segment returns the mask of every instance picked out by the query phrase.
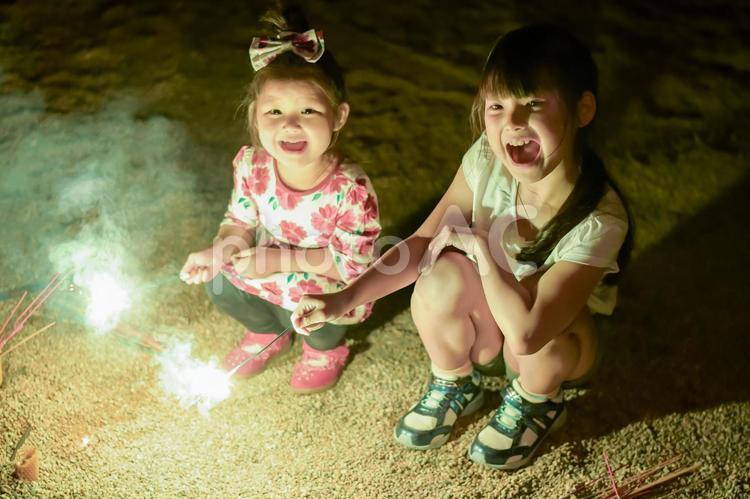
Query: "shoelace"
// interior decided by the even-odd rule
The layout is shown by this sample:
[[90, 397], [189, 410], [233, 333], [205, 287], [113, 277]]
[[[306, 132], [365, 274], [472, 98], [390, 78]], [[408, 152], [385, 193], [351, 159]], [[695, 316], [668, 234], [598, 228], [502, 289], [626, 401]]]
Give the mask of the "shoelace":
[[449, 393], [453, 392], [454, 393], [458, 392], [458, 386], [455, 382], [435, 377], [428, 387], [428, 391], [422, 399], [420, 403], [426, 407], [433, 409], [440, 407], [449, 397]]
[[435, 389], [431, 389], [422, 399], [421, 404], [426, 407], [433, 409], [440, 407], [442, 401], [447, 400], [447, 394], [441, 390]]
[[495, 414], [495, 418], [498, 423], [505, 428], [510, 431], [514, 430], [517, 426], [519, 421], [523, 415], [523, 413], [504, 400], [500, 407]]

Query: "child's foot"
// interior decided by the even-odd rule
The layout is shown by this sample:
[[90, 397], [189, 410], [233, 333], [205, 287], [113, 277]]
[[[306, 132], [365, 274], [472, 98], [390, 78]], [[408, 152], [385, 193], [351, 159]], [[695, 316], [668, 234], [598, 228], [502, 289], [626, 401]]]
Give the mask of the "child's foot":
[[477, 463], [484, 464], [495, 469], [512, 470], [526, 465], [547, 435], [564, 424], [565, 410], [562, 392], [554, 398], [540, 397], [535, 402], [528, 399], [520, 394], [524, 392], [530, 398], [536, 397], [525, 392], [516, 377], [501, 393], [502, 402], [488, 423], [479, 433], [472, 443], [469, 450], [469, 458]]
[[[230, 351], [228, 355], [224, 358], [223, 365], [225, 369], [230, 370], [243, 362], [247, 359], [254, 356], [259, 352], [274, 339], [276, 335], [272, 333], [264, 334], [255, 333], [247, 330], [244, 338], [237, 346]], [[286, 334], [259, 356], [251, 360], [238, 369], [234, 376], [241, 377], [248, 377], [256, 375], [263, 371], [271, 359], [280, 355], [288, 351], [291, 345], [291, 335]]]
[[410, 448], [421, 450], [436, 448], [444, 444], [450, 437], [453, 425], [459, 416], [471, 414], [481, 407], [483, 402], [483, 393], [480, 387], [480, 374], [475, 370], [471, 375], [459, 378], [449, 379], [440, 378], [432, 374], [425, 394], [419, 402], [412, 407], [406, 415], [402, 417], [394, 430], [394, 435], [397, 441]]
[[310, 347], [307, 343], [303, 343], [302, 356], [294, 367], [290, 383], [293, 390], [300, 393], [309, 393], [323, 391], [333, 386], [338, 380], [343, 370], [349, 355], [349, 348], [344, 344], [329, 350], [318, 350]]

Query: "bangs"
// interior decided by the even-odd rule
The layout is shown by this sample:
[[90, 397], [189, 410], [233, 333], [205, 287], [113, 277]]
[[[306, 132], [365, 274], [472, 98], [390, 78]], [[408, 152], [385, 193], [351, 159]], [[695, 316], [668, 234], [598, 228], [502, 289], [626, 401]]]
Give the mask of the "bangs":
[[557, 79], [550, 74], [549, 68], [544, 68], [542, 64], [533, 64], [519, 60], [511, 60], [503, 60], [501, 64], [488, 65], [482, 78], [482, 82], [479, 89], [479, 93], [485, 101], [488, 97], [495, 96], [503, 98], [521, 98], [533, 95], [543, 90], [553, 89], [557, 87]]

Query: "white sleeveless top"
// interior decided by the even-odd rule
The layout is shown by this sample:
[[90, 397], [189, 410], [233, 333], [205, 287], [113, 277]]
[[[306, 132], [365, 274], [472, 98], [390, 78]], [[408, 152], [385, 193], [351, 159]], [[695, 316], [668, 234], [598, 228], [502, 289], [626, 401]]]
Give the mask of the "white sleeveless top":
[[[586, 217], [562, 237], [542, 266], [538, 268], [533, 263], [518, 261], [512, 257], [522, 248], [517, 240], [514, 222], [520, 218], [516, 212], [516, 200], [518, 183], [491, 151], [486, 135], [482, 135], [463, 156], [462, 165], [466, 180], [473, 193], [472, 226], [490, 232], [489, 241], [496, 241], [505, 248], [511, 268], [506, 270], [511, 271], [518, 280], [548, 268], [558, 261], [569, 261], [605, 269], [605, 274], [618, 272], [617, 256], [628, 229], [627, 215], [621, 200], [610, 187], [595, 209]], [[617, 287], [599, 282], [586, 304], [592, 312], [610, 315], [615, 307], [617, 298]]]

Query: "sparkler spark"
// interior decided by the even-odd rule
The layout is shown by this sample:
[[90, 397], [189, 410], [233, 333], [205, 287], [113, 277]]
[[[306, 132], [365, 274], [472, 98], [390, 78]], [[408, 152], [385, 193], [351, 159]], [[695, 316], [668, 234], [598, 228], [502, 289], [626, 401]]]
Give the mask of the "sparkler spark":
[[105, 272], [97, 272], [87, 275], [81, 276], [80, 286], [87, 289], [89, 294], [89, 302], [86, 312], [86, 321], [99, 332], [107, 332], [116, 326], [122, 313], [131, 306], [130, 294], [122, 279], [116, 278], [113, 274]]
[[230, 393], [230, 374], [218, 367], [215, 359], [205, 362], [197, 361], [191, 357], [191, 344], [183, 343], [171, 348], [157, 357], [162, 367], [160, 378], [162, 387], [167, 391], [175, 395], [184, 407], [196, 406], [203, 415], [207, 415], [208, 411], [215, 405], [229, 397]]

